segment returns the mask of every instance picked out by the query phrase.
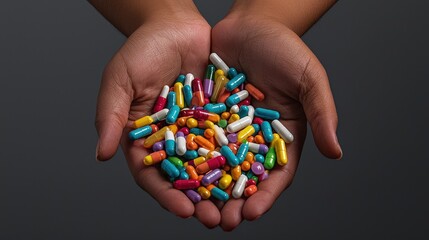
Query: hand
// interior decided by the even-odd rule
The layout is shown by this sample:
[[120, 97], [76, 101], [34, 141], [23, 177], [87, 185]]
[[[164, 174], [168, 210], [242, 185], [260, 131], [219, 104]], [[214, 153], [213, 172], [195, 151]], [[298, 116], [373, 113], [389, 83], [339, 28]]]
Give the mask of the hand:
[[120, 143], [128, 163], [131, 172], [137, 184], [159, 202], [162, 207], [180, 217], [186, 218], [194, 215], [201, 223], [210, 228], [217, 226], [220, 221], [220, 213], [216, 206], [210, 201], [203, 201], [195, 205], [190, 200], [182, 191], [174, 189], [169, 181], [163, 176], [157, 167], [143, 165], [143, 159], [149, 152], [128, 139], [128, 135], [132, 121], [150, 114], [155, 101], [164, 85], [171, 86], [179, 74], [193, 73], [195, 77], [203, 78], [210, 52], [210, 35], [211, 27], [201, 16], [190, 13], [186, 13], [184, 17], [176, 18], [161, 16], [146, 22], [131, 35], [108, 64], [104, 71], [98, 98], [96, 125], [99, 135], [99, 140], [97, 150], [97, 159], [103, 161], [109, 159], [115, 154]]
[[221, 221], [220, 226], [226, 231], [230, 231], [237, 227], [243, 219], [252, 220], [259, 218], [270, 209], [277, 198], [292, 182], [297, 168], [306, 135], [307, 120], [309, 121], [317, 147], [328, 158], [338, 159], [342, 158], [342, 152], [336, 136], [337, 120], [337, 115], [326, 72], [316, 57], [300, 38], [300, 37], [283, 24], [269, 17], [248, 14], [247, 17], [230, 14], [213, 28], [212, 35], [212, 52], [216, 52], [228, 65], [246, 74], [248, 81], [256, 86], [264, 93], [266, 98], [263, 102], [252, 101], [253, 106], [275, 109], [280, 112], [283, 124], [289, 129], [294, 136], [294, 141], [287, 145], [288, 163], [282, 167], [278, 166], [271, 170], [268, 178], [258, 184], [258, 191], [247, 199], [230, 199], [221, 210]]

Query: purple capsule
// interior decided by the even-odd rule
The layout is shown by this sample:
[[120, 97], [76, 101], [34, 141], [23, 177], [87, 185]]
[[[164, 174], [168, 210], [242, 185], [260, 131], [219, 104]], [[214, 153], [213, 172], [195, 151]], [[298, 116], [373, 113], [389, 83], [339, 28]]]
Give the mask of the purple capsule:
[[201, 178], [201, 183], [205, 186], [207, 186], [212, 183], [221, 178], [222, 176], [222, 171], [219, 169], [215, 169], [211, 171], [210, 171], [204, 175], [202, 179]]
[[184, 191], [188, 198], [194, 203], [199, 203], [197, 202], [201, 201], [201, 195], [197, 192], [195, 190], [189, 189]]
[[264, 171], [264, 173], [259, 175], [258, 176], [258, 181], [260, 182], [268, 178], [269, 175], [267, 171]]
[[256, 175], [260, 175], [264, 173], [265, 171], [263, 164], [259, 162], [254, 162], [251, 167], [252, 172]]
[[204, 88], [204, 94], [205, 98], [210, 98], [212, 94], [214, 85], [214, 81], [210, 79], [205, 79], [203, 84]]
[[268, 152], [268, 146], [264, 144], [250, 143], [249, 144], [249, 151], [253, 152], [254, 153], [258, 153], [264, 155]]
[[160, 141], [155, 143], [152, 148], [154, 152], [159, 151], [164, 149], [165, 141], [166, 140], [162, 140]]
[[233, 133], [229, 134], [228, 133], [227, 138], [230, 143], [236, 143], [237, 141], [237, 134]]

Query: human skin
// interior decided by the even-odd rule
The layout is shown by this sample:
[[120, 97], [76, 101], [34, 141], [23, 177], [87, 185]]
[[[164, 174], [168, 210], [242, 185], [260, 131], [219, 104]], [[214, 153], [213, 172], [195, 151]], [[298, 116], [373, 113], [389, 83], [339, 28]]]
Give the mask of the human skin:
[[225, 62], [234, 67], [240, 72], [245, 72], [248, 81], [265, 93], [266, 98], [262, 102], [252, 101], [255, 107], [273, 108], [280, 112], [282, 122], [294, 135], [294, 141], [287, 146], [288, 163], [284, 166], [277, 166], [270, 171], [269, 178], [258, 184], [258, 191], [248, 199], [231, 199], [221, 209], [221, 226], [223, 230], [230, 231], [234, 229], [244, 220], [254, 220], [260, 217], [269, 210], [280, 195], [292, 182], [298, 166], [307, 130], [307, 123], [310, 124], [316, 145], [322, 154], [328, 158], [337, 159], [342, 158], [342, 151], [337, 138], [336, 132], [338, 120], [336, 109], [327, 74], [322, 64], [302, 40], [301, 36], [336, 2], [329, 0], [306, 0], [302, 1], [282, 0], [265, 1], [261, 0], [237, 0], [225, 18], [215, 25], [212, 31], [212, 51], [217, 53]]
[[[310, 123], [317, 145], [324, 155], [331, 158], [340, 158], [342, 154], [335, 134], [337, 119], [335, 108], [326, 73], [320, 63], [299, 37], [327, 10], [328, 4], [309, 4], [316, 1], [307, 0], [308, 6], [295, 4], [291, 1], [273, 1], [272, 4], [278, 4], [292, 12], [304, 9], [303, 14], [283, 19], [276, 14], [277, 7], [264, 9], [263, 1], [236, 1], [229, 14], [214, 27], [211, 38], [211, 28], [192, 2], [187, 0], [174, 1], [162, 0], [157, 1], [121, 0], [100, 1], [88, 1], [119, 30], [127, 37], [126, 42], [115, 54], [104, 69], [97, 102], [96, 126], [99, 137], [96, 150], [96, 158], [100, 161], [105, 161], [113, 157], [120, 145], [126, 158], [130, 171], [138, 185], [147, 192], [165, 209], [182, 218], [195, 217], [204, 225], [209, 228], [220, 226], [226, 231], [230, 231], [238, 226], [244, 219], [253, 220], [267, 212], [278, 197], [291, 183], [297, 167], [305, 138], [307, 119]], [[128, 136], [133, 120], [148, 115], [163, 85], [171, 85], [179, 74], [192, 73], [196, 76], [203, 76], [210, 52], [210, 40], [212, 41], [212, 52], [216, 52], [230, 65], [247, 74], [249, 81], [262, 90], [267, 96], [263, 103], [254, 102], [254, 106], [262, 106], [278, 109], [283, 117], [283, 122], [295, 136], [295, 141], [287, 146], [289, 162], [285, 167], [279, 167], [271, 171], [269, 179], [258, 184], [259, 192], [247, 199], [231, 200], [224, 204], [207, 200], [194, 204], [180, 191], [173, 188], [171, 183], [162, 176], [158, 168], [144, 165], [142, 159], [149, 153], [141, 145], [141, 141], [129, 141]], [[273, 90], [263, 83], [268, 81], [272, 84], [281, 84], [286, 87]]]

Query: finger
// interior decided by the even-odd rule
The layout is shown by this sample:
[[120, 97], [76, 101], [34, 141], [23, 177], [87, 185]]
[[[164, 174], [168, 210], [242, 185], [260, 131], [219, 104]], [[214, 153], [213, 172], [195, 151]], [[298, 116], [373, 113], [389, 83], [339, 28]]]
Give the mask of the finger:
[[147, 150], [141, 147], [133, 145], [133, 143], [128, 139], [125, 133], [122, 142], [122, 147], [127, 150], [124, 151], [131, 172], [135, 179], [136, 183], [157, 201], [160, 205], [162, 207], [168, 211], [180, 217], [185, 218], [191, 217], [194, 213], [194, 205], [188, 197], [181, 191], [173, 188], [172, 183], [166, 180], [166, 178], [158, 167], [152, 166], [144, 166], [143, 161], [144, 157], [148, 154]]
[[321, 64], [314, 55], [309, 61], [305, 70], [302, 76], [299, 97], [304, 109], [307, 118], [310, 124], [315, 142], [320, 152], [330, 159], [342, 159], [342, 151], [336, 134], [338, 119], [335, 105], [331, 90], [329, 85], [329, 81], [326, 72]]
[[[249, 197], [244, 204], [242, 213], [244, 219], [252, 221], [260, 217], [269, 210], [280, 195], [287, 187], [291, 185], [298, 166], [303, 144], [306, 136], [302, 134], [296, 134], [293, 142], [288, 144], [287, 145], [287, 151], [288, 161], [285, 166], [280, 166], [278, 165], [269, 172], [268, 178], [257, 184], [258, 189], [256, 193]], [[288, 125], [292, 131], [297, 132], [302, 131], [305, 127], [302, 122], [294, 121], [289, 121]]]
[[123, 130], [127, 122], [129, 109], [132, 98], [132, 89], [130, 85], [126, 67], [124, 63], [116, 56], [106, 67], [103, 74], [97, 101], [96, 118], [95, 123], [99, 138], [96, 149], [96, 159], [102, 161], [110, 159], [117, 151]]
[[211, 200], [203, 200], [195, 204], [195, 211], [194, 216], [205, 226], [210, 229], [211, 229], [219, 225], [221, 219], [221, 215], [218, 209]]
[[222, 216], [220, 226], [223, 230], [228, 232], [233, 230], [243, 221], [242, 212], [243, 206], [246, 200], [242, 199], [230, 199], [225, 205], [222, 209], [221, 214]]

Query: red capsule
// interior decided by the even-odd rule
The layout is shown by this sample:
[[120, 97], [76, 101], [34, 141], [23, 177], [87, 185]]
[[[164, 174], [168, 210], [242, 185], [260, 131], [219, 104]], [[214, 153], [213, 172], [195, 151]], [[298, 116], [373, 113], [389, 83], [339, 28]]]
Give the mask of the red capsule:
[[254, 117], [253, 122], [255, 124], [261, 125], [262, 124], [264, 120], [263, 119], [258, 117]]
[[246, 99], [242, 101], [237, 104], [239, 107], [243, 105], [250, 105], [251, 101], [249, 97], [247, 98]]
[[212, 158], [200, 164], [196, 167], [197, 173], [202, 174], [203, 174], [211, 170], [219, 168], [226, 164], [226, 160], [224, 156], [218, 156], [213, 158]]
[[246, 183], [246, 187], [250, 186], [251, 185], [256, 185], [256, 183], [254, 179], [249, 179]]
[[182, 179], [174, 181], [173, 186], [174, 188], [182, 190], [188, 189], [192, 189], [196, 188], [200, 186], [200, 182], [198, 180], [194, 179]]
[[202, 82], [199, 78], [195, 78], [192, 82], [192, 86], [193, 96], [191, 100], [191, 105], [194, 106], [200, 106], [200, 107], [204, 106], [205, 101], [204, 98], [204, 94], [203, 89]]
[[189, 134], [190, 132], [189, 128], [185, 127], [183, 127], [179, 130], [178, 131], [178, 132], [182, 132], [185, 136]]
[[194, 110], [186, 109], [182, 110], [179, 112], [179, 117], [193, 116], [194, 112]]

